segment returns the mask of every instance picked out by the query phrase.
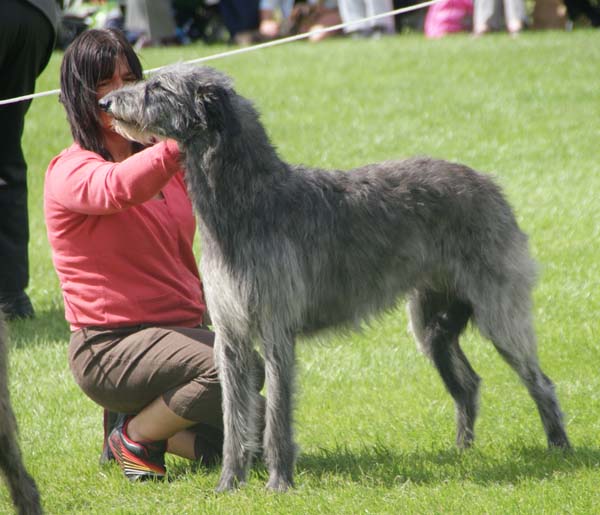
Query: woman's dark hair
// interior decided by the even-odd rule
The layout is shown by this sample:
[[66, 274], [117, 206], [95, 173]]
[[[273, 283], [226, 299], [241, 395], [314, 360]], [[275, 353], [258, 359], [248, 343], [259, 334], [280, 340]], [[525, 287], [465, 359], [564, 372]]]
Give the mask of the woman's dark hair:
[[118, 60], [125, 59], [132, 74], [140, 81], [143, 77], [142, 67], [138, 57], [122, 32], [110, 29], [90, 29], [78, 36], [66, 50], [62, 61], [60, 83], [61, 87], [60, 102], [64, 105], [74, 140], [83, 148], [97, 153], [108, 160], [114, 160], [104, 147], [102, 128], [97, 105], [96, 88], [101, 81], [108, 80], [113, 76]]

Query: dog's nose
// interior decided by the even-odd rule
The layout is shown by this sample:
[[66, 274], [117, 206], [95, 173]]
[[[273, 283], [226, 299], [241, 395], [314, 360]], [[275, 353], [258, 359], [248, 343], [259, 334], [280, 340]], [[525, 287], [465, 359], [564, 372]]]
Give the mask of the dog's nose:
[[110, 111], [110, 107], [112, 103], [113, 102], [109, 99], [103, 98], [98, 101], [99, 108], [100, 107], [103, 111], [108, 112]]

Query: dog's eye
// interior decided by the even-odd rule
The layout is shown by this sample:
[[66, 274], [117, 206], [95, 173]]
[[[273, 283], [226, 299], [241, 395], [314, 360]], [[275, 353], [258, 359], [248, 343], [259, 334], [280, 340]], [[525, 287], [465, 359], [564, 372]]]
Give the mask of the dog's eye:
[[153, 83], [148, 83], [146, 86], [146, 93], [154, 93], [163, 91], [164, 92], [168, 92], [169, 90], [161, 84], [157, 82]]
[[149, 105], [150, 104], [149, 100], [149, 96], [151, 89], [150, 85], [148, 83], [144, 89], [144, 103], [145, 105]]

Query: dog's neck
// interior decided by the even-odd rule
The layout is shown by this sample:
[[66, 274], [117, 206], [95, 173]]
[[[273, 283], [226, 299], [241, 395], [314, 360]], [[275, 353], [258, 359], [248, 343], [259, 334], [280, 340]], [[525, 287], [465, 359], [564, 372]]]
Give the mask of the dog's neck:
[[264, 203], [272, 200], [272, 193], [266, 194], [289, 174], [289, 167], [279, 158], [254, 110], [249, 104], [241, 102], [229, 115], [227, 125], [207, 138], [191, 140], [183, 145], [186, 178], [195, 208], [204, 227], [202, 231], [213, 235], [220, 242], [229, 241], [233, 242], [233, 235], [221, 233], [224, 227], [237, 227], [241, 230], [252, 230], [252, 225], [258, 223], [257, 214], [265, 211]]

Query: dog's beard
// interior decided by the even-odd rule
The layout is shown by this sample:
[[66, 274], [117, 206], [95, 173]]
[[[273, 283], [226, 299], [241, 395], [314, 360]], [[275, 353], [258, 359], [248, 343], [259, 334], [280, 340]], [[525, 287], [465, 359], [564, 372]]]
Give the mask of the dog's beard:
[[135, 141], [144, 145], [151, 145], [167, 138], [150, 132], [144, 131], [135, 126], [121, 120], [114, 119], [112, 124], [114, 131], [131, 141]]

